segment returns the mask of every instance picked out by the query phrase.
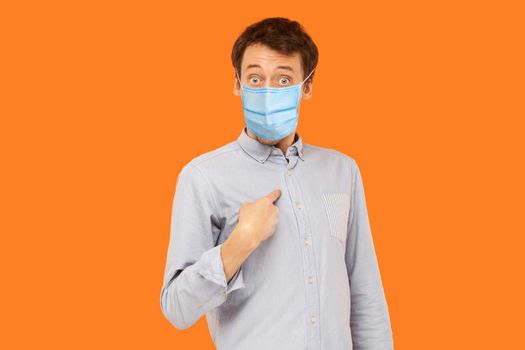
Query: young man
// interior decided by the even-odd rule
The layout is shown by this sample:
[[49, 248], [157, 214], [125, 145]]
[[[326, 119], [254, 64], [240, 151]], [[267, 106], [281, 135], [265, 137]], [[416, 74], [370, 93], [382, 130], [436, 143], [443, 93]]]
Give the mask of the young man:
[[213, 341], [218, 350], [307, 350], [393, 349], [391, 325], [369, 223], [361, 173], [354, 159], [338, 151], [304, 143], [296, 130], [301, 98], [311, 98], [313, 73], [318, 61], [317, 47], [299, 23], [283, 18], [268, 18], [248, 27], [234, 43], [231, 60], [235, 71], [233, 94], [241, 97], [246, 125], [236, 140], [193, 159], [182, 169], [178, 177], [172, 210], [171, 233], [160, 301], [163, 314], [178, 329], [188, 328], [205, 314]]

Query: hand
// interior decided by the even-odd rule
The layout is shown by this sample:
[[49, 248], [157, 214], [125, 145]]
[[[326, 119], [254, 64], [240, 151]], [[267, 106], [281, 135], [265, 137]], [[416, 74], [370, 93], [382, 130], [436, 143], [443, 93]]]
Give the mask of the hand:
[[270, 237], [275, 231], [278, 221], [279, 208], [274, 203], [281, 195], [281, 189], [277, 189], [260, 198], [255, 201], [242, 203], [240, 207], [239, 214], [238, 223], [235, 230], [251, 245], [257, 246], [264, 240]]

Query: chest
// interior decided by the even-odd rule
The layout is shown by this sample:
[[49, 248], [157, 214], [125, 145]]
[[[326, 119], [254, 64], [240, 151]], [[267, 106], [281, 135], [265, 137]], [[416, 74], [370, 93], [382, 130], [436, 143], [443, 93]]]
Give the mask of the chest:
[[281, 195], [274, 203], [279, 209], [279, 221], [275, 234], [280, 236], [285, 241], [281, 244], [292, 244], [310, 239], [314, 244], [325, 249], [335, 249], [344, 254], [344, 247], [347, 236], [349, 219], [351, 218], [353, 193], [351, 177], [347, 168], [342, 164], [336, 162], [323, 166], [308, 165], [300, 161], [291, 170], [285, 166], [261, 164], [258, 168], [234, 167], [228, 169], [227, 173], [220, 177], [221, 181], [214, 184], [214, 188], [220, 207], [223, 223], [223, 228], [219, 240], [219, 244], [227, 239], [237, 224], [240, 205], [244, 202], [252, 202], [276, 189], [281, 189]]

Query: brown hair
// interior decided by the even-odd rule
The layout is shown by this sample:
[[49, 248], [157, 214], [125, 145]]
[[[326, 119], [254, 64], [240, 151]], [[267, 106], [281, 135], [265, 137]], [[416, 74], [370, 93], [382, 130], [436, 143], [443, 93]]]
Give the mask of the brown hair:
[[[264, 19], [247, 27], [242, 34], [238, 37], [233, 46], [231, 56], [232, 63], [237, 72], [241, 73], [241, 63], [246, 48], [250, 45], [261, 43], [283, 54], [290, 55], [296, 52], [300, 53], [304, 75], [303, 79], [317, 66], [318, 60], [318, 49], [314, 42], [301, 25], [300, 23], [281, 17], [273, 17]], [[309, 77], [309, 81], [313, 80], [314, 73]]]

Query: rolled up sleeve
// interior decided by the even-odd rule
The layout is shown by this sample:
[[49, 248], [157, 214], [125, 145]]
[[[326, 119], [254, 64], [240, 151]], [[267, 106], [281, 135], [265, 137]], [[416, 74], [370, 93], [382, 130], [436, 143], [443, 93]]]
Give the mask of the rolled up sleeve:
[[215, 245], [221, 229], [220, 222], [221, 216], [217, 201], [207, 178], [197, 166], [189, 163], [181, 171], [178, 177], [172, 207], [170, 234], [163, 284], [161, 289], [160, 302], [161, 309], [164, 315], [175, 328], [182, 329], [188, 328], [201, 318], [207, 311], [220, 305], [226, 301], [228, 294], [237, 289], [244, 288], [243, 271], [242, 264], [229, 282], [227, 281], [221, 256], [221, 250], [222, 244]]
[[393, 350], [393, 338], [388, 308], [382, 283], [367, 211], [363, 182], [360, 170], [356, 162], [352, 158], [351, 165], [353, 195], [349, 218], [349, 222], [345, 258], [350, 286], [351, 304], [350, 324], [354, 350]]

